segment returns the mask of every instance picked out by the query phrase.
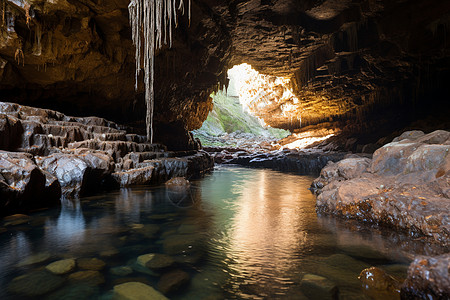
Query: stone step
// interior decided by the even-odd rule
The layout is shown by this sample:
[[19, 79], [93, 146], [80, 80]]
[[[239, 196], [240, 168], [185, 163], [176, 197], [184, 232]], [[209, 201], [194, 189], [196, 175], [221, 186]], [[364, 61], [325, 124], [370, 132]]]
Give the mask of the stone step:
[[68, 148], [85, 148], [104, 151], [110, 154], [114, 159], [117, 162], [127, 154], [131, 152], [161, 152], [166, 150], [165, 146], [158, 144], [137, 143], [133, 142], [125, 141], [102, 141], [98, 139], [92, 139], [68, 144]]
[[103, 126], [95, 125], [88, 125], [78, 122], [61, 121], [53, 120], [49, 120], [48, 124], [51, 124], [61, 126], [77, 126], [89, 132], [94, 133], [121, 133], [126, 134], [126, 130], [120, 130], [115, 128]]

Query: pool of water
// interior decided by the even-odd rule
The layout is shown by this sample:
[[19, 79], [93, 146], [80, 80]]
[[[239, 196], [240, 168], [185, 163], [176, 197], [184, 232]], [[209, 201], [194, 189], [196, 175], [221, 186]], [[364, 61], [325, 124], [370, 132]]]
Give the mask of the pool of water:
[[[131, 281], [139, 281], [159, 289], [166, 289], [170, 299], [309, 299], [317, 299], [317, 294], [301, 282], [306, 274], [321, 275], [339, 288], [339, 299], [369, 299], [357, 278], [362, 269], [375, 265], [400, 278], [405, 277], [408, 264], [415, 253], [440, 252], [420, 239], [416, 239], [384, 229], [375, 228], [316, 214], [314, 207], [315, 198], [308, 189], [314, 177], [281, 173], [276, 171], [228, 166], [218, 168], [201, 179], [191, 181], [190, 189], [168, 189], [164, 187], [140, 187], [121, 190], [82, 199], [78, 202], [65, 202], [61, 208], [35, 212], [29, 216], [4, 220], [0, 229], [0, 299], [111, 299], [114, 285]], [[171, 263], [166, 267], [151, 270], [140, 263], [138, 257], [151, 253], [169, 254]], [[60, 275], [52, 275], [44, 268], [52, 263], [64, 259], [75, 259], [78, 265]], [[177, 288], [170, 276], [181, 272], [190, 282]]]

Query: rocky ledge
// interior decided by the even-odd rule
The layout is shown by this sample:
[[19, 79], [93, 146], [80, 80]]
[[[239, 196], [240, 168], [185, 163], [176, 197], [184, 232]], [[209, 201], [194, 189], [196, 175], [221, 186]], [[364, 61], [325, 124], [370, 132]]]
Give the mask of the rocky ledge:
[[449, 246], [450, 228], [449, 217], [450, 199], [450, 132], [439, 130], [425, 135], [422, 131], [412, 131], [406, 132], [391, 142], [375, 151], [372, 159], [361, 157], [356, 157], [345, 159], [336, 163], [329, 163], [321, 172], [320, 177], [313, 182], [312, 187], [317, 195], [317, 212], [329, 213], [349, 218], [353, 218], [368, 222], [392, 226], [409, 232], [413, 235], [428, 236], [433, 240], [445, 246]]
[[204, 151], [168, 151], [164, 145], [146, 143], [144, 136], [135, 133], [135, 129], [119, 125], [101, 118], [94, 117], [76, 118], [52, 110], [35, 108], [11, 103], [0, 102], [0, 214], [4, 215], [23, 210], [45, 207], [59, 203], [60, 197], [76, 198], [104, 188], [119, 187], [141, 184], [150, 184], [162, 182], [173, 177], [192, 177], [212, 168], [214, 163], [212, 158]]
[[349, 153], [330, 151], [323, 151], [319, 149], [306, 149], [302, 150], [292, 149], [286, 149], [270, 150], [261, 148], [257, 150], [251, 151], [247, 149], [234, 148], [204, 147], [205, 151], [209, 152], [214, 158], [215, 162], [221, 164], [235, 164], [249, 167], [260, 168], [269, 168], [275, 170], [286, 172], [294, 172], [300, 174], [318, 174], [323, 167], [330, 161], [335, 162], [342, 160]]
[[[313, 182], [312, 189], [317, 195], [316, 209], [320, 213], [332, 214], [343, 217], [395, 228], [406, 232], [412, 237], [439, 244], [447, 250], [450, 245], [450, 154], [450, 132], [439, 130], [428, 134], [418, 131], [405, 132], [394, 140], [375, 151], [372, 159], [358, 156], [350, 157], [335, 163], [329, 163], [321, 172], [320, 177]], [[433, 257], [425, 256], [416, 258], [409, 267], [408, 276], [401, 288], [401, 299], [446, 299], [450, 296], [449, 283], [450, 260], [449, 253]]]

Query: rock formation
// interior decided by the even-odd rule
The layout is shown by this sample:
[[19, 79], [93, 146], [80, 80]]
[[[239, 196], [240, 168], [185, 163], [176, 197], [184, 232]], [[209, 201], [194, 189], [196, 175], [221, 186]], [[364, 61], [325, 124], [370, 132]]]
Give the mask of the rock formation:
[[321, 213], [328, 213], [372, 223], [392, 226], [410, 233], [428, 237], [445, 246], [449, 245], [450, 238], [449, 233], [450, 185], [450, 132], [440, 130], [428, 134], [418, 131], [406, 132], [388, 144], [375, 151], [372, 159], [358, 157], [345, 159], [335, 163], [330, 163], [321, 171], [321, 175], [313, 182], [312, 187], [317, 194], [317, 210]]
[[0, 214], [9, 214], [16, 211], [40, 208], [58, 204], [61, 195], [66, 198], [76, 198], [105, 188], [162, 182], [173, 177], [189, 177], [197, 175], [213, 167], [213, 161], [208, 154], [202, 151], [168, 151], [164, 145], [144, 143], [145, 136], [133, 133], [133, 128], [122, 126], [104, 119], [95, 117], [80, 118], [70, 117], [56, 111], [41, 109], [9, 103], [0, 102], [0, 189]]
[[[341, 121], [333, 126], [346, 126], [353, 133], [377, 132], [383, 136], [413, 120], [431, 115], [441, 115], [443, 121], [448, 113], [447, 103], [449, 71], [448, 63], [450, 43], [448, 38], [450, 5], [447, 1], [426, 1], [422, 0], [392, 1], [385, 0], [325, 1], [262, 0], [234, 1], [197, 0], [192, 2], [191, 22], [189, 27], [185, 18], [181, 18], [179, 26], [173, 32], [173, 48], [164, 47], [155, 53], [155, 140], [175, 149], [187, 148], [189, 140], [187, 131], [199, 128], [211, 108], [210, 92], [225, 82], [227, 69], [242, 62], [248, 63], [263, 74], [290, 78], [293, 90], [300, 102], [290, 103], [268, 99], [270, 105], [260, 111], [267, 124], [293, 130], [305, 125], [331, 121]], [[2, 20], [0, 46], [0, 87], [2, 100], [55, 109], [74, 115], [100, 115], [122, 123], [143, 125], [145, 110], [142, 85], [135, 96], [134, 88], [135, 50], [132, 44], [127, 6], [130, 0], [102, 2], [87, 0], [62, 1], [22, 0], [1, 0]], [[450, 126], [446, 124], [439, 123], [442, 129]], [[284, 110], [288, 105], [292, 110]]]

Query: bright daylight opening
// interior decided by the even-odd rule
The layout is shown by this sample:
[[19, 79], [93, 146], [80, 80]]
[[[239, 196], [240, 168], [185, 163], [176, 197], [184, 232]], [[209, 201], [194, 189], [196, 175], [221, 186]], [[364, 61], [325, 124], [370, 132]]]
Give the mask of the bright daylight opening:
[[296, 127], [301, 127], [302, 107], [300, 101], [294, 94], [291, 89], [290, 79], [261, 74], [246, 63], [235, 66], [228, 70], [229, 84], [222, 89], [212, 95], [214, 107], [202, 127], [193, 133], [201, 140], [203, 146], [236, 147], [270, 150], [283, 149], [301, 149], [318, 142], [328, 139], [333, 133], [318, 136], [314, 134], [294, 133], [284, 129], [273, 128], [271, 124], [277, 124], [278, 120], [287, 118], [296, 123]]

